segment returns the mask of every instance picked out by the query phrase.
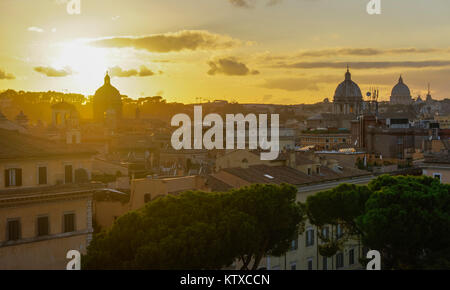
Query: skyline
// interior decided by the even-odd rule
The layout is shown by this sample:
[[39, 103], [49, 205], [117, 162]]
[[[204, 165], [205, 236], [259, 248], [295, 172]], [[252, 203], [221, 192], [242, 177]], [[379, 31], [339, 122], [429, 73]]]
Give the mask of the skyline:
[[64, 0], [15, 1], [7, 0], [0, 2], [0, 25], [8, 28], [0, 32], [2, 42], [0, 53], [0, 90], [53, 91], [80, 93], [91, 96], [102, 85], [105, 72], [109, 71], [113, 78], [112, 82], [123, 94], [135, 99], [144, 96], [161, 95], [169, 101], [192, 103], [199, 97], [205, 100], [223, 99], [243, 103], [268, 103], [285, 104], [314, 103], [327, 98], [332, 99], [336, 86], [342, 81], [348, 63], [354, 81], [359, 84], [364, 94], [371, 87], [379, 87], [381, 100], [388, 100], [392, 89], [401, 74], [411, 90], [414, 98], [419, 94], [424, 96], [430, 82], [433, 97], [439, 99], [450, 98], [450, 40], [441, 37], [450, 31], [450, 21], [446, 14], [450, 4], [444, 0], [425, 1], [383, 1], [382, 15], [368, 15], [365, 10], [368, 1], [351, 0], [339, 3], [331, 0], [235, 1], [230, 0], [148, 1], [138, 0], [130, 1], [82, 0], [81, 15], [67, 15]]

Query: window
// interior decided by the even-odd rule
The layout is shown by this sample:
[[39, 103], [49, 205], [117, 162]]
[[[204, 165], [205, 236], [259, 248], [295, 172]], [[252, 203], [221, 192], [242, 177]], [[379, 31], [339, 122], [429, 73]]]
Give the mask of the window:
[[291, 263], [290, 266], [291, 271], [292, 270], [296, 270], [296, 263]]
[[308, 168], [308, 175], [311, 175], [312, 171], [311, 168]]
[[329, 227], [324, 227], [322, 230], [322, 234], [323, 238], [327, 240], [328, 238], [329, 240]]
[[16, 186], [21, 186], [22, 184], [22, 169], [18, 168], [12, 168], [14, 169], [9, 169], [5, 170], [5, 187]]
[[306, 231], [306, 245], [307, 247], [310, 246], [314, 245], [314, 229], [311, 229], [311, 228]]
[[68, 214], [64, 214], [64, 219], [63, 228], [64, 226], [63, 231], [64, 233], [71, 232], [75, 231], [75, 215], [74, 213], [70, 213]]
[[443, 180], [441, 178], [441, 174], [439, 173], [435, 173], [434, 172], [433, 177], [439, 180], [439, 181]]
[[144, 202], [147, 203], [151, 201], [151, 194], [145, 194], [144, 197]]
[[39, 167], [38, 170], [38, 183], [39, 185], [43, 185], [47, 184], [47, 167]]
[[292, 239], [291, 246], [291, 251], [297, 250], [298, 248], [298, 239], [294, 239], [293, 241]]
[[318, 167], [320, 166], [316, 167], [316, 174], [320, 174], [320, 167]]
[[18, 219], [10, 219], [12, 220], [8, 220], [7, 225], [8, 223], [8, 235], [7, 240], [10, 241], [15, 241], [20, 239], [21, 237], [21, 231], [20, 220]]
[[343, 235], [343, 233], [342, 228], [340, 224], [337, 225], [336, 234], [336, 239], [340, 239]]
[[355, 260], [354, 253], [354, 249], [350, 249], [349, 252], [349, 265], [353, 265], [355, 262], [355, 261], [354, 258]]
[[49, 234], [49, 217], [47, 216], [41, 216], [43, 217], [38, 217], [37, 222], [37, 235], [40, 236], [45, 236]]
[[343, 253], [338, 253], [336, 256], [336, 266], [337, 268], [341, 268], [344, 267], [344, 258]]
[[323, 257], [323, 260], [322, 265], [323, 263], [323, 268], [321, 269], [326, 270], [328, 269], [328, 259], [327, 257]]
[[72, 165], [66, 165], [65, 168], [65, 181], [66, 185], [68, 183], [72, 183], [73, 181], [73, 170]]
[[313, 270], [313, 259], [311, 258], [309, 258], [307, 262], [307, 269], [309, 270]]

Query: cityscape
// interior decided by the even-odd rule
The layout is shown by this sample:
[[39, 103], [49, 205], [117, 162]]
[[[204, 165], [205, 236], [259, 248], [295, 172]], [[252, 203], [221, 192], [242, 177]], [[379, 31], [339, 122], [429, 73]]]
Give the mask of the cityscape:
[[[171, 0], [133, 1], [83, 0], [79, 13], [70, 14], [64, 7], [72, 1], [4, 1], [0, 3], [2, 48], [0, 54], [0, 270], [260, 270], [269, 272], [273, 270], [450, 270], [450, 42], [446, 37], [450, 24], [445, 11], [450, 5], [442, 2], [427, 6], [426, 1], [416, 0], [417, 7], [409, 4], [409, 15], [398, 13], [402, 6], [413, 1], [383, 1], [381, 13], [366, 13], [366, 1], [349, 1], [343, 5], [332, 1]], [[244, 281], [248, 284], [270, 284], [270, 276], [256, 275]], [[408, 27], [402, 22], [417, 15], [428, 19], [427, 24], [410, 23]], [[200, 278], [182, 276], [180, 285], [203, 284]], [[238, 284], [234, 275], [225, 278], [226, 283]], [[209, 287], [218, 282], [206, 279], [202, 281]]]

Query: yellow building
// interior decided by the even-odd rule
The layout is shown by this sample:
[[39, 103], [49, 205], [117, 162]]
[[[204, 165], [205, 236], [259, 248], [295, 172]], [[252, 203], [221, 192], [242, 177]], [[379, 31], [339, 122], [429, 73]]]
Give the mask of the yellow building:
[[89, 242], [92, 238], [92, 190], [87, 188], [57, 189], [53, 191], [29, 191], [22, 193], [16, 190], [9, 192], [2, 191], [0, 195], [0, 234], [0, 260], [0, 269], [65, 269], [68, 261], [65, 256], [69, 250], [77, 250], [84, 254]]
[[93, 207], [94, 195], [100, 191], [104, 191], [102, 184], [95, 184], [89, 183], [92, 168], [92, 159], [95, 151], [76, 145], [71, 146], [58, 144], [54, 142], [8, 130], [0, 129], [0, 269], [65, 269], [68, 261], [65, 256], [69, 250], [77, 250], [84, 254], [88, 244], [92, 237], [93, 227]]

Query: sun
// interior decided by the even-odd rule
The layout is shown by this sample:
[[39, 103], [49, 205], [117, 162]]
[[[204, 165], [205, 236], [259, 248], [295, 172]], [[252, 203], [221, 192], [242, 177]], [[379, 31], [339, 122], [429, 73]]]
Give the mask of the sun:
[[82, 42], [78, 41], [71, 41], [73, 42], [64, 43], [60, 45], [60, 52], [55, 58], [52, 65], [56, 68], [70, 68], [74, 73], [88, 75], [94, 74], [100, 71], [105, 71], [108, 66], [107, 55], [106, 50], [102, 48], [92, 47]]
[[111, 62], [109, 58], [107, 49], [103, 48], [93, 47], [81, 41], [72, 41], [59, 44], [56, 52], [51, 61], [51, 66], [56, 69], [70, 71], [71, 75], [69, 76], [71, 85], [71, 87], [82, 93], [89, 94], [99, 85], [99, 81], [102, 80], [107, 69], [111, 66]]

